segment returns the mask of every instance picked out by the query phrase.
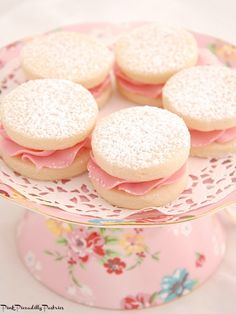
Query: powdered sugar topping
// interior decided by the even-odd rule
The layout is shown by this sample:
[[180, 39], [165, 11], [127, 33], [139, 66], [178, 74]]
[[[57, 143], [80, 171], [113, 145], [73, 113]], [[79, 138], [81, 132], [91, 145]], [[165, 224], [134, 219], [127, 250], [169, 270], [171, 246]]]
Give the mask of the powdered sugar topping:
[[87, 35], [73, 32], [57, 32], [46, 35], [44, 35], [34, 39], [23, 48], [21, 57], [23, 66], [32, 72], [37, 74], [40, 78], [49, 78], [68, 79], [81, 83], [101, 75], [105, 77], [110, 69], [113, 59], [112, 54], [106, 46], [101, 43], [96, 39]]
[[24, 136], [31, 137], [35, 139], [63, 139], [71, 137], [90, 130], [91, 126], [95, 123], [98, 111], [96, 103], [92, 95], [84, 88], [81, 85], [65, 80], [44, 79], [31, 81], [24, 83], [13, 90], [2, 99], [1, 104], [2, 121], [3, 125]]
[[115, 166], [124, 167], [131, 169], [138, 169], [161, 165], [174, 157], [178, 158], [178, 154], [182, 150], [188, 151], [190, 144], [190, 139], [188, 131], [182, 119], [172, 113], [160, 108], [147, 106], [133, 107], [116, 112], [101, 120], [96, 127], [92, 137], [92, 148], [107, 161]]
[[122, 69], [126, 69], [134, 73], [149, 74], [159, 74], [163, 72], [176, 71], [188, 65], [197, 58], [197, 45], [193, 35], [182, 29], [181, 29], [153, 24], [138, 28], [131, 32], [123, 36], [117, 41], [115, 50], [118, 64]]
[[179, 72], [168, 81], [163, 90], [163, 94], [173, 110], [181, 115], [207, 122], [214, 121], [220, 121], [225, 119], [236, 118], [236, 71], [223, 66], [196, 66]]

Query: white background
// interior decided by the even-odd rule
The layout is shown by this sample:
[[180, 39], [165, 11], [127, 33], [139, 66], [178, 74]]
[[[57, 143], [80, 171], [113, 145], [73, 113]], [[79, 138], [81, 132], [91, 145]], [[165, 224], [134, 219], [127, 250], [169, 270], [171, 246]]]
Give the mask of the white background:
[[[0, 46], [22, 37], [39, 33], [62, 25], [71, 24], [87, 21], [103, 21], [118, 22], [134, 20], [149, 20], [178, 25], [197, 31], [223, 38], [236, 44], [236, 0], [145, 0], [38, 0], [0, 0]], [[22, 209], [16, 207], [0, 201], [1, 214], [0, 219], [0, 303], [11, 304], [18, 303], [26, 305], [45, 303], [63, 306], [66, 314], [94, 314], [113, 313], [108, 311], [84, 307], [65, 300], [43, 287], [30, 276], [19, 261], [15, 247], [14, 238], [15, 226], [17, 221], [22, 213]], [[227, 227], [228, 239], [227, 252], [223, 263], [218, 270], [206, 284], [188, 296], [170, 304], [161, 307], [138, 311], [137, 313], [182, 314], [236, 314], [236, 226], [229, 223]]]

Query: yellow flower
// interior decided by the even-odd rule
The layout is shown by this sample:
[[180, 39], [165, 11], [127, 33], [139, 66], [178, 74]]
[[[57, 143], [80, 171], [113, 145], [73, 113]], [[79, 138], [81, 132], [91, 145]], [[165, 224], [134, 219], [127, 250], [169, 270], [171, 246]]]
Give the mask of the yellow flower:
[[232, 45], [228, 44], [226, 44], [216, 48], [216, 54], [221, 57], [227, 61], [236, 61], [236, 47]]
[[124, 234], [121, 239], [120, 241], [120, 245], [123, 247], [127, 254], [130, 254], [144, 252], [145, 250], [145, 245], [143, 236], [139, 234], [134, 234], [128, 233], [130, 234]]
[[58, 236], [64, 233], [70, 232], [72, 229], [70, 225], [66, 223], [63, 223], [59, 221], [52, 219], [48, 219], [46, 223], [47, 223], [47, 227], [49, 231], [53, 233], [53, 234]]

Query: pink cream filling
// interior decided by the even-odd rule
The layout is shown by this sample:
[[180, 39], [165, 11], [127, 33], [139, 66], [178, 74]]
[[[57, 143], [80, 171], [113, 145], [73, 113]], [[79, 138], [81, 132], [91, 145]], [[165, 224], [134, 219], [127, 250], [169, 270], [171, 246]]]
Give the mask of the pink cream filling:
[[215, 142], [218, 143], [223, 143], [228, 142], [236, 138], [236, 127], [226, 129], [222, 130], [215, 130], [206, 132], [193, 129], [189, 129], [191, 136], [191, 145], [194, 147], [200, 147], [208, 145]]
[[[162, 89], [164, 86], [164, 84], [147, 84], [136, 81], [126, 76], [116, 64], [114, 67], [114, 71], [117, 80], [122, 87], [128, 91], [136, 94], [139, 95], [150, 98], [155, 99], [162, 96]], [[197, 65], [214, 65], [221, 64], [220, 62], [215, 55], [211, 53], [208, 49], [203, 48], [199, 50], [199, 57], [197, 63]]]
[[139, 95], [154, 99], [160, 97], [161, 97], [162, 91], [164, 84], [146, 84], [139, 82], [136, 81], [129, 78], [121, 71], [117, 65], [115, 65], [114, 70], [116, 77], [116, 78], [121, 86], [128, 91]]
[[107, 75], [103, 82], [98, 85], [94, 87], [89, 89], [89, 90], [93, 95], [95, 97], [99, 97], [104, 90], [109, 86], [111, 82], [111, 78], [110, 75]]
[[57, 169], [61, 168], [65, 168], [71, 165], [80, 151], [83, 149], [90, 149], [91, 147], [90, 142], [90, 138], [87, 138], [81, 142], [77, 144], [72, 147], [60, 150], [36, 150], [27, 148], [16, 143], [9, 138], [6, 133], [2, 126], [0, 128], [0, 133], [1, 137], [0, 142], [0, 149], [8, 155], [12, 157], [19, 157], [23, 160], [27, 160], [34, 164], [37, 169], [48, 168], [53, 168]]
[[112, 176], [99, 167], [96, 162], [92, 155], [88, 163], [88, 174], [90, 178], [94, 180], [105, 189], [110, 190], [114, 188], [128, 193], [134, 195], [143, 195], [149, 192], [153, 189], [159, 188], [162, 186], [174, 183], [180, 179], [184, 174], [186, 170], [186, 162], [182, 167], [169, 177], [161, 178], [155, 180], [144, 182], [134, 182]]

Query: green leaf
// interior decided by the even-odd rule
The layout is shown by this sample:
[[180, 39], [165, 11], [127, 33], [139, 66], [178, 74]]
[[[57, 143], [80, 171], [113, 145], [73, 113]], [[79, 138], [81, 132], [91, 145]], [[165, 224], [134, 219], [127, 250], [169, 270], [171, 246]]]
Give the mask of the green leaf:
[[159, 293], [158, 292], [154, 292], [151, 296], [149, 301], [151, 305], [152, 304], [153, 305], [156, 301], [159, 295]]
[[120, 232], [124, 230], [120, 228], [111, 228], [113, 229], [109, 229], [113, 232]]
[[136, 263], [132, 265], [125, 269], [128, 271], [132, 270], [137, 267], [139, 263]]
[[152, 257], [152, 258], [158, 261], [160, 260], [160, 252], [158, 252], [160, 251], [156, 252], [150, 256]]
[[79, 264], [81, 268], [85, 270], [86, 268], [85, 264], [83, 263], [81, 263]]
[[80, 284], [78, 279], [76, 277], [74, 273], [74, 268], [71, 264], [69, 267], [69, 274], [71, 278], [71, 279], [76, 286], [81, 287], [81, 284]]
[[99, 258], [98, 262], [103, 265], [106, 261], [107, 259], [104, 257], [100, 259]]
[[110, 249], [107, 249], [105, 252], [105, 254], [109, 257], [116, 257], [120, 255], [119, 253]]
[[99, 228], [100, 234], [103, 235], [105, 234], [106, 230], [106, 228]]
[[58, 238], [56, 242], [59, 244], [63, 245], [67, 245], [68, 243], [67, 239], [65, 238], [59, 238], [59, 240]]
[[118, 242], [118, 239], [114, 237], [108, 236], [107, 235], [104, 239], [106, 244], [114, 244]]
[[54, 256], [54, 253], [48, 250], [45, 250], [44, 253], [51, 256]]
[[216, 44], [214, 43], [210, 44], [209, 43], [208, 48], [209, 48], [211, 52], [215, 53], [216, 48]]
[[69, 226], [71, 230], [75, 229], [77, 226], [74, 224], [68, 223], [68, 227]]
[[128, 271], [133, 269], [142, 264], [144, 260], [143, 258], [138, 258], [136, 261], [136, 263], [125, 269], [127, 270], [128, 270]]
[[195, 287], [198, 283], [198, 280], [196, 279], [193, 280], [193, 284]]
[[55, 258], [55, 261], [60, 261], [64, 259], [64, 256], [59, 256]]

